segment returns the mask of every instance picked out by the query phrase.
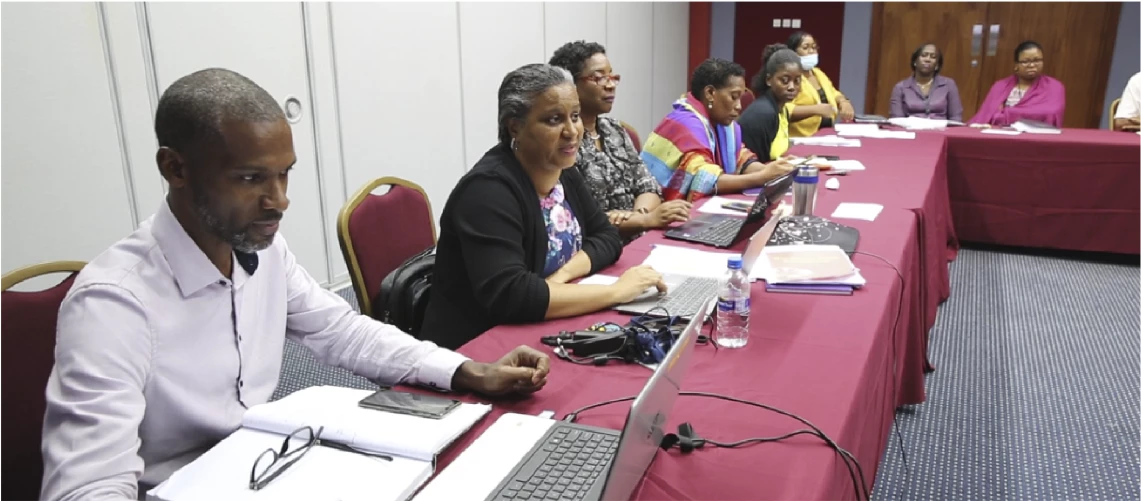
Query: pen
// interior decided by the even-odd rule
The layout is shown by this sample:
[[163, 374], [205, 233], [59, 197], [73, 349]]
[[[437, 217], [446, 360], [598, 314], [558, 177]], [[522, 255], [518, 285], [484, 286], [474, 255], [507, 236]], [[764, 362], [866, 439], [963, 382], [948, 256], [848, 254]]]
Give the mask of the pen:
[[393, 461], [392, 456], [364, 451], [360, 450], [346, 444], [325, 439], [317, 439], [317, 445], [323, 446], [347, 452], [354, 453], [389, 461]]

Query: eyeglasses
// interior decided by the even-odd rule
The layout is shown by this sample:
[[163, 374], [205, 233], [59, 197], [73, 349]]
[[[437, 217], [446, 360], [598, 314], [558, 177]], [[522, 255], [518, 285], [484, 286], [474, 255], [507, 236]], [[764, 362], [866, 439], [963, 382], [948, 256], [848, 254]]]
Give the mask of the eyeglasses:
[[[284, 439], [280, 451], [272, 449], [267, 449], [261, 453], [255, 461], [251, 471], [249, 486], [251, 490], [258, 490], [262, 489], [300, 459], [315, 446], [323, 446], [387, 461], [394, 461], [391, 456], [363, 451], [342, 443], [326, 440], [319, 438], [324, 428], [319, 426], [315, 433], [311, 426], [304, 426], [294, 431]], [[270, 458], [268, 462], [262, 460]]]
[[[249, 488], [256, 491], [263, 488], [303, 457], [318, 441], [324, 427], [319, 427], [316, 432], [310, 426], [304, 426], [296, 430], [286, 437], [279, 452], [273, 449], [267, 449], [261, 453], [255, 461], [251, 470]], [[268, 462], [262, 461], [267, 457], [271, 458]]]
[[1025, 66], [1038, 65], [1042, 65], [1044, 61], [1043, 59], [1032, 59], [1034, 60], [1018, 61], [1018, 64]]
[[620, 83], [621, 76], [617, 74], [604, 75], [600, 75], [596, 74], [591, 76], [582, 77], [582, 79], [601, 85], [605, 85], [608, 83], [612, 82], [616, 84]]

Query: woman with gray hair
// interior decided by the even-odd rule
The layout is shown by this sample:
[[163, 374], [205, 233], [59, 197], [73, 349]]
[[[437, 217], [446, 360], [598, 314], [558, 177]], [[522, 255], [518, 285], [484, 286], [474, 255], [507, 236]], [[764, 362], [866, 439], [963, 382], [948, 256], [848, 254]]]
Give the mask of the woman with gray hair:
[[430, 298], [421, 336], [446, 347], [456, 348], [496, 325], [531, 323], [589, 313], [632, 300], [651, 287], [665, 290], [660, 274], [647, 267], [632, 267], [613, 285], [580, 285], [567, 283], [612, 265], [623, 252], [618, 232], [595, 201], [578, 170], [572, 168], [583, 136], [578, 95], [572, 77], [567, 70], [544, 64], [530, 64], [506, 75], [498, 91], [498, 141], [459, 182], [448, 198], [442, 217]]

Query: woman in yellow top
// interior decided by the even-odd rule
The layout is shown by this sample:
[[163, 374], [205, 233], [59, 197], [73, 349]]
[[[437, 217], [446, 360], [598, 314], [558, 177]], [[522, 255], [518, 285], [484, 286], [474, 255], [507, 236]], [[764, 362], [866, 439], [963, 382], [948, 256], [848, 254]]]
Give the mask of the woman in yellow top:
[[786, 43], [788, 47], [797, 53], [801, 60], [803, 73], [800, 91], [793, 103], [789, 133], [793, 137], [806, 137], [814, 135], [820, 128], [832, 127], [836, 121], [851, 121], [855, 116], [854, 110], [849, 100], [835, 88], [830, 79], [817, 66], [819, 57], [815, 40], [812, 35], [802, 31], [797, 31], [790, 36]]

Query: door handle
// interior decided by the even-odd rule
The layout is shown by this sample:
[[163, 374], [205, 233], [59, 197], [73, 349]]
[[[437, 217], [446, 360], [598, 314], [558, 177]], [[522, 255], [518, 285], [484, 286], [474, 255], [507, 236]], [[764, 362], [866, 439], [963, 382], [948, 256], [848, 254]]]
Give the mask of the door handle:
[[996, 24], [992, 24], [990, 27], [990, 31], [988, 41], [987, 56], [995, 56], [996, 54], [1000, 30], [1000, 25]]
[[983, 24], [977, 24], [972, 26], [971, 51], [971, 58], [978, 58], [981, 52], [983, 29]]

